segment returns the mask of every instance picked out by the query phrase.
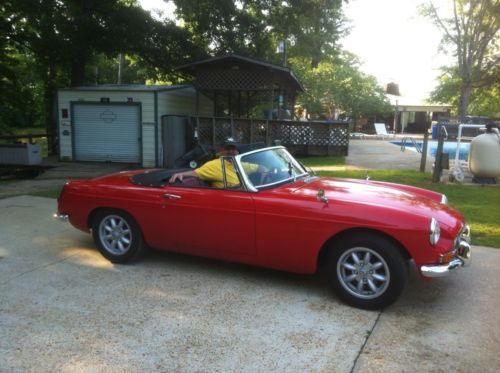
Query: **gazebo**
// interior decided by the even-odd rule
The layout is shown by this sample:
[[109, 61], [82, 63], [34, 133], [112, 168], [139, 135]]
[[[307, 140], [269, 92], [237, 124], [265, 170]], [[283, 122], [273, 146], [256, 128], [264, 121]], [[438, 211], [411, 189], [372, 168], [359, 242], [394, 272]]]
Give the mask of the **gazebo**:
[[[294, 120], [294, 108], [297, 95], [305, 91], [302, 85], [290, 68], [281, 66], [234, 54], [229, 54], [180, 66], [175, 69], [182, 74], [190, 76], [197, 93], [195, 117], [199, 142], [215, 146], [230, 136], [236, 141], [249, 143], [260, 142], [270, 145], [278, 140], [295, 154], [347, 154], [348, 144], [348, 124], [344, 122], [306, 122]], [[213, 117], [200, 117], [200, 95], [207, 97], [213, 102]]]
[[177, 67], [176, 71], [195, 77], [193, 84], [198, 92], [212, 99], [214, 106], [213, 112], [216, 117], [251, 118], [280, 119], [293, 119], [293, 110], [297, 94], [305, 90], [290, 68], [280, 66], [234, 54], [229, 54], [222, 56], [216, 57]]

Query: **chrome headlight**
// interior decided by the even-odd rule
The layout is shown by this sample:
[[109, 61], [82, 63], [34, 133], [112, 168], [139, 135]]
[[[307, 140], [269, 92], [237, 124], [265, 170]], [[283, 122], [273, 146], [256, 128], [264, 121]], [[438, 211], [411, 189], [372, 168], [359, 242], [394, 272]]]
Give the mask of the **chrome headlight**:
[[446, 195], [442, 194], [440, 203], [446, 205], [448, 204], [448, 199]]
[[430, 226], [429, 240], [431, 245], [435, 245], [439, 240], [440, 236], [440, 227], [438, 221], [434, 218], [432, 218], [431, 221]]
[[470, 226], [467, 224], [465, 224], [461, 232], [460, 238], [464, 240], [468, 243], [472, 242], [471, 241], [471, 237]]

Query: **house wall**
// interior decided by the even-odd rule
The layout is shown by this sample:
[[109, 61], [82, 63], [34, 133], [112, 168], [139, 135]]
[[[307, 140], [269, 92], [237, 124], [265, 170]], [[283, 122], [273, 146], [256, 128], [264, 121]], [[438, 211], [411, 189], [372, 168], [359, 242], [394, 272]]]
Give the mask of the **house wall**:
[[[188, 116], [192, 116], [196, 115], [196, 90], [192, 87], [185, 87], [187, 88], [182, 88], [159, 92], [158, 93], [158, 102], [157, 135], [158, 143], [157, 166], [161, 165], [163, 161], [163, 153], [167, 150], [163, 148], [169, 145], [161, 142], [162, 136], [162, 117], [165, 115]], [[213, 101], [201, 94], [199, 96], [199, 116], [213, 116]]]
[[[196, 90], [192, 87], [185, 88], [182, 88], [159, 92], [158, 95], [158, 105], [159, 119], [158, 123], [160, 123], [161, 116], [166, 115], [192, 116], [196, 114]], [[212, 116], [213, 112], [213, 102], [205, 96], [200, 94], [199, 99], [200, 103], [199, 104], [200, 116]]]

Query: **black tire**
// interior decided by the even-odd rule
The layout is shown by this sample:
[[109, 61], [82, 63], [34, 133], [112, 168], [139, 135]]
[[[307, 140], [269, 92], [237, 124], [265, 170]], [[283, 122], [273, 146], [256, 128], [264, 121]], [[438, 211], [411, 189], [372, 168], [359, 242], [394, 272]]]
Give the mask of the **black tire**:
[[397, 246], [384, 236], [366, 232], [355, 237], [345, 237], [336, 242], [330, 249], [328, 255], [328, 275], [333, 288], [339, 299], [352, 306], [363, 309], [374, 310], [385, 308], [397, 300], [405, 287], [408, 279], [408, 273], [407, 266]]
[[104, 209], [97, 212], [92, 220], [92, 235], [96, 245], [103, 256], [112, 262], [122, 264], [131, 262], [137, 260], [143, 256], [146, 248], [140, 228], [132, 216], [123, 211], [114, 209]]

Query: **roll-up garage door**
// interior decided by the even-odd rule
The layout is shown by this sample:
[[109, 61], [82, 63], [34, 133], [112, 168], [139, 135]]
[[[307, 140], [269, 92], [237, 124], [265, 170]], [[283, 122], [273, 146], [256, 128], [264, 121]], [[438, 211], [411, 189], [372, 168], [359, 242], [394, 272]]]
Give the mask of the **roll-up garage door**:
[[139, 113], [140, 107], [136, 105], [87, 104], [74, 104], [73, 109], [73, 133], [75, 160], [80, 161], [102, 161], [115, 162], [140, 163], [140, 117]]

